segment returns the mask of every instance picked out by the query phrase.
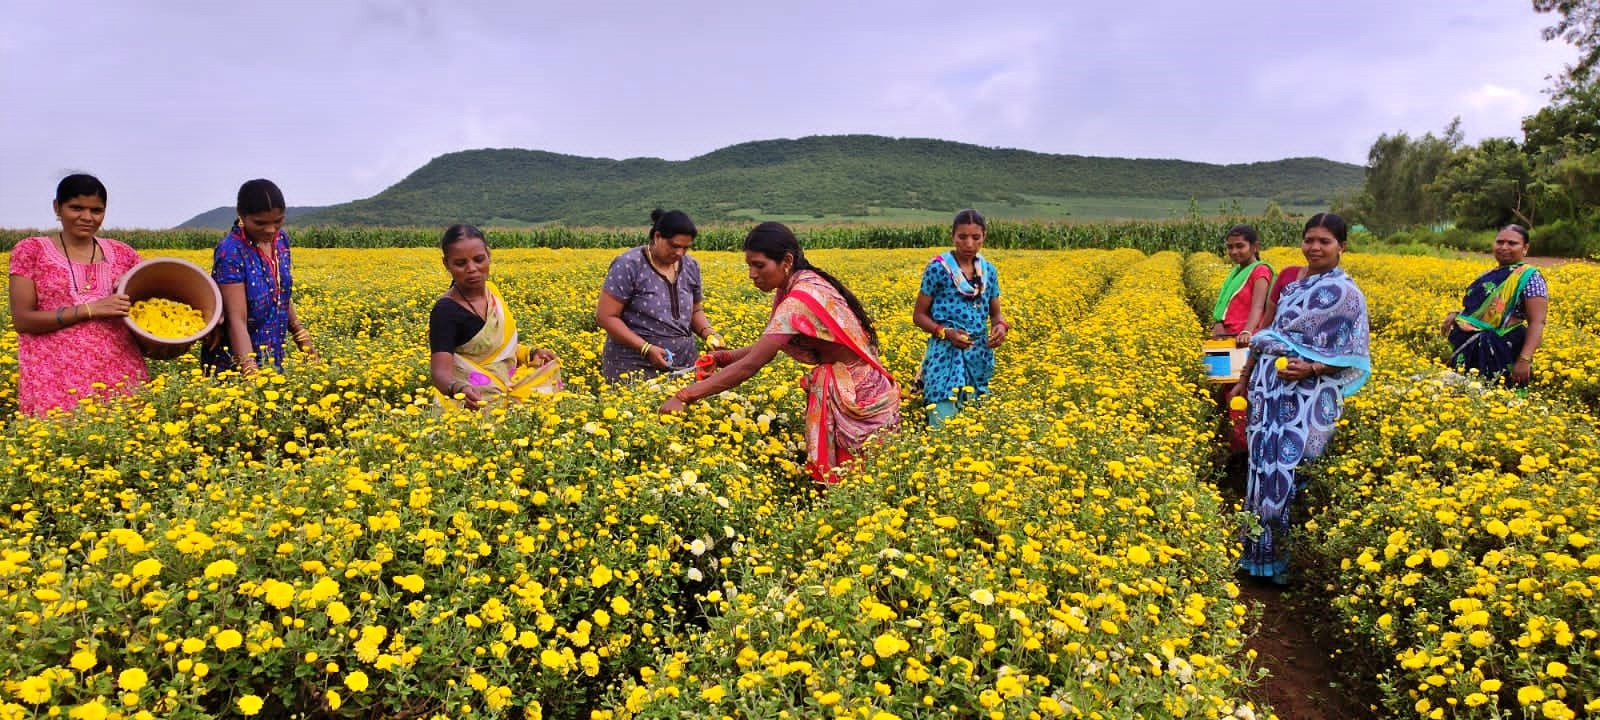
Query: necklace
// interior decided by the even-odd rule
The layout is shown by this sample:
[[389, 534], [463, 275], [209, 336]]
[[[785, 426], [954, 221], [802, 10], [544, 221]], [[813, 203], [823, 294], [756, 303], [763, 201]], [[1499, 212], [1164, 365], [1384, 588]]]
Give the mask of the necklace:
[[675, 275], [681, 267], [681, 259], [676, 260], [669, 267], [664, 268], [657, 264], [655, 260], [650, 254], [648, 248], [645, 248], [645, 254], [647, 261], [656, 272], [664, 277], [670, 272]]
[[458, 286], [451, 286], [458, 296], [467, 306], [471, 312], [482, 320], [487, 321], [487, 314], [489, 307], [489, 299], [486, 292], [484, 298], [484, 309], [481, 313], [469, 298], [468, 299]]
[[958, 269], [966, 281], [970, 283], [974, 289], [974, 294], [966, 298], [973, 307], [979, 307], [985, 302], [985, 295], [983, 285], [983, 274], [981, 266], [975, 260], [972, 264], [972, 271], [970, 275], [965, 269], [961, 269], [958, 262]]
[[97, 238], [91, 238], [92, 243], [90, 259], [84, 264], [88, 265], [84, 273], [84, 286], [82, 291], [79, 290], [76, 271], [73, 266], [73, 260], [67, 248], [64, 236], [58, 238], [63, 256], [68, 260], [67, 267], [75, 295], [83, 291], [93, 291], [95, 287], [94, 263], [100, 254], [100, 249]]
[[262, 249], [255, 241], [251, 241], [241, 228], [238, 233], [242, 241], [249, 245], [263, 263], [271, 282], [270, 286], [271, 301], [274, 306], [279, 305], [282, 294], [282, 278], [280, 274], [276, 242], [276, 236], [272, 240], [270, 252]]

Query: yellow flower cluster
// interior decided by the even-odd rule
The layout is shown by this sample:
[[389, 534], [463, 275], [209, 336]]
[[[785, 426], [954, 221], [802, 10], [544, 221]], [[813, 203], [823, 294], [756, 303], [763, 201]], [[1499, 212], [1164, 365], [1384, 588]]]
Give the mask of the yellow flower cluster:
[[152, 297], [134, 303], [129, 310], [129, 317], [145, 332], [160, 338], [185, 338], [198, 333], [205, 325], [205, 319], [199, 309], [182, 302], [160, 297]]
[[1050, 282], [1009, 284], [1005, 302], [1019, 332], [1003, 350], [992, 396], [932, 433], [911, 426], [820, 502], [775, 527], [777, 542], [754, 547], [734, 566], [745, 579], [708, 594], [720, 611], [709, 631], [623, 687], [613, 717], [1090, 717], [1133, 707], [1141, 717], [1228, 717], [1256, 710], [1237, 698], [1249, 677], [1240, 628], [1246, 613], [1230, 577], [1236, 550], [1220, 498], [1202, 476], [1213, 439], [1197, 386], [1197, 321], [1182, 292], [1179, 256], [1081, 252], [1058, 256], [995, 256]]
[[[205, 378], [191, 356], [156, 365], [153, 380], [136, 397], [84, 404], [69, 421], [5, 420], [0, 445], [0, 645], [0, 716], [147, 717], [186, 714], [462, 717], [760, 716], [1091, 716], [1134, 711], [1142, 717], [1268, 716], [1245, 700], [1255, 674], [1242, 644], [1247, 609], [1231, 582], [1233, 523], [1207, 476], [1213, 438], [1195, 359], [1198, 326], [1183, 289], [1181, 257], [1132, 251], [996, 252], [1012, 328], [990, 396], [932, 433], [909, 398], [900, 435], [884, 438], [840, 486], [818, 496], [803, 473], [801, 367], [781, 359], [740, 388], [662, 420], [655, 410], [677, 385], [602, 386], [592, 304], [613, 251], [498, 250], [492, 269], [526, 340], [562, 357], [569, 391], [544, 402], [476, 414], [431, 411], [424, 333], [431, 304], [449, 286], [434, 250], [298, 250], [296, 254], [298, 312], [317, 333], [323, 360], [253, 377]], [[850, 285], [879, 321], [886, 364], [903, 382], [913, 376], [928, 337], [909, 322], [926, 251], [818, 251], [807, 255]], [[701, 252], [709, 315], [734, 345], [756, 340], [771, 299], [750, 287], [739, 254]], [[0, 377], [0, 402], [14, 409], [15, 367]]]

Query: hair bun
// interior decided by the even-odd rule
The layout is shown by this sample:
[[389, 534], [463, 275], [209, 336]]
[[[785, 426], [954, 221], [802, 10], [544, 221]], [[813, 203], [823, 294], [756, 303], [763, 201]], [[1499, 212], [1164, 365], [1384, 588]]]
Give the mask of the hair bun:
[[661, 219], [665, 214], [663, 209], [658, 207], [650, 213], [650, 218], [652, 225], [659, 223]]

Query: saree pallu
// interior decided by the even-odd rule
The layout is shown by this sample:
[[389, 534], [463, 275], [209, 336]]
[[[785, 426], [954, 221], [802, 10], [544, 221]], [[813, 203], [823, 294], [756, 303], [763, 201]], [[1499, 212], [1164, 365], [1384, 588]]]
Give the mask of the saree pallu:
[[1272, 267], [1258, 260], [1246, 265], [1235, 265], [1225, 279], [1213, 307], [1212, 316], [1212, 323], [1223, 323], [1225, 331], [1231, 334], [1238, 334], [1248, 320], [1253, 295], [1250, 291], [1252, 280], [1258, 275], [1266, 278], [1270, 290], [1273, 277]]
[[1532, 266], [1519, 263], [1514, 265], [1498, 267], [1485, 273], [1472, 283], [1463, 297], [1463, 310], [1458, 315], [1449, 335], [1449, 341], [1453, 349], [1451, 360], [1453, 366], [1464, 371], [1476, 371], [1485, 378], [1503, 378], [1509, 383], [1509, 371], [1522, 349], [1527, 333], [1526, 319], [1520, 314], [1527, 285], [1537, 272]]
[[[899, 422], [900, 389], [889, 372], [883, 368], [871, 350], [870, 338], [843, 298], [826, 280], [812, 272], [801, 270], [788, 291], [775, 298], [772, 314], [764, 333], [801, 336], [846, 347], [855, 357], [850, 361], [818, 364], [805, 375], [801, 384], [807, 395], [806, 430], [809, 472], [818, 483], [837, 484], [836, 467], [856, 456], [870, 437], [878, 431], [895, 429]], [[805, 362], [803, 354], [785, 345], [786, 352]]]
[[1285, 383], [1278, 378], [1273, 357], [1262, 357], [1251, 373], [1247, 427], [1249, 467], [1245, 507], [1255, 514], [1260, 527], [1258, 535], [1248, 534], [1243, 538], [1242, 568], [1255, 577], [1273, 577], [1283, 574], [1288, 568], [1292, 501], [1298, 492], [1297, 467], [1302, 460], [1318, 458], [1330, 440], [1343, 409], [1343, 397], [1333, 376], [1314, 377], [1300, 382]]
[[866, 362], [820, 364], [814, 367], [802, 379], [801, 385], [807, 392], [806, 429], [809, 469], [815, 481], [830, 484], [839, 482], [834, 469], [855, 457], [874, 432], [898, 424], [899, 392], [891, 378]]
[[[1337, 269], [1298, 280], [1285, 288], [1273, 326], [1252, 337], [1251, 345], [1256, 359], [1250, 375], [1247, 432], [1248, 436], [1249, 466], [1245, 507], [1257, 516], [1260, 527], [1242, 538], [1241, 568], [1253, 576], [1282, 578], [1289, 563], [1290, 507], [1298, 488], [1296, 472], [1300, 462], [1320, 456], [1334, 432], [1342, 412], [1344, 398], [1359, 390], [1370, 374], [1369, 327], [1364, 295], [1342, 270]], [[1294, 382], [1279, 380], [1276, 365], [1278, 358], [1297, 358], [1344, 369]]]
[[1462, 371], [1475, 371], [1487, 379], [1499, 379], [1510, 385], [1514, 384], [1508, 371], [1512, 368], [1521, 352], [1528, 332], [1525, 325], [1508, 330], [1503, 334], [1492, 331], [1464, 331], [1457, 327], [1451, 330], [1449, 341], [1453, 349], [1451, 360], [1453, 366]]
[[[455, 348], [452, 381], [476, 387], [480, 394], [480, 408], [500, 405], [510, 401], [524, 401], [538, 394], [553, 394], [563, 387], [559, 361], [554, 360], [536, 368], [527, 366], [527, 351], [519, 345], [515, 320], [506, 309], [503, 299], [492, 283], [486, 283], [486, 290], [489, 297], [489, 306], [483, 328], [465, 343]], [[453, 409], [460, 407], [460, 403], [435, 389], [436, 399], [441, 406]]]

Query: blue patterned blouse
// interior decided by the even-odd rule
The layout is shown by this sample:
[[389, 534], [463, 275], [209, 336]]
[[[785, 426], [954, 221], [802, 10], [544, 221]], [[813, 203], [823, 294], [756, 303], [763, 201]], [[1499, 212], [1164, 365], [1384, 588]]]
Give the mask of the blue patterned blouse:
[[[243, 284], [246, 296], [248, 332], [255, 352], [258, 365], [264, 366], [268, 362], [281, 369], [284, 356], [284, 345], [289, 333], [290, 310], [293, 285], [288, 234], [280, 230], [274, 245], [274, 257], [269, 258], [246, 239], [241, 229], [236, 227], [216, 245], [212, 274], [218, 285]], [[225, 317], [224, 323], [219, 326], [220, 340], [214, 348], [202, 348], [201, 362], [213, 371], [227, 370], [234, 366]]]

